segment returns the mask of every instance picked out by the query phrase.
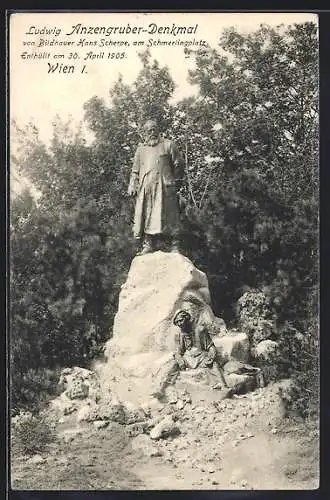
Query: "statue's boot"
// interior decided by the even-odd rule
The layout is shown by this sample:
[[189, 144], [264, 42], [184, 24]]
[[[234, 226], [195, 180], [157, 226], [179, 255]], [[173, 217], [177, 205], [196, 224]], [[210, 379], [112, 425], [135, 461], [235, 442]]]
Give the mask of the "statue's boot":
[[180, 244], [178, 239], [173, 239], [171, 243], [171, 245], [170, 249], [171, 253], [180, 253]]

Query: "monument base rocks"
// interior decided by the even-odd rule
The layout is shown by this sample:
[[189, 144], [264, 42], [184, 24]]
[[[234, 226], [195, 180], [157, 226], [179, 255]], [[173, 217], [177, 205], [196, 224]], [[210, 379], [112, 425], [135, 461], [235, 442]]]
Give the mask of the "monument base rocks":
[[[78, 367], [66, 368], [62, 371], [59, 383], [62, 394], [50, 403], [50, 414], [64, 427], [65, 439], [72, 439], [67, 427], [72, 426], [72, 432], [83, 431], [84, 426], [91, 422], [98, 429], [110, 423], [128, 426], [130, 435], [137, 436], [162, 422], [153, 438], [157, 439], [169, 432], [178, 432], [177, 425], [167, 418], [168, 413], [177, 412], [211, 403], [217, 405], [221, 400], [245, 393], [264, 386], [263, 371], [249, 364], [255, 353], [245, 332], [227, 329], [223, 320], [215, 316], [212, 310], [207, 276], [195, 267], [189, 259], [177, 253], [158, 252], [136, 257], [132, 262], [127, 279], [121, 290], [117, 315], [114, 322], [113, 336], [105, 345], [105, 361], [94, 364], [93, 371]], [[206, 328], [217, 350], [219, 362], [227, 384], [225, 388], [216, 365], [179, 370], [172, 356], [178, 349], [179, 328], [173, 324], [173, 319], [179, 308], [189, 311], [195, 333]], [[273, 344], [268, 339], [265, 344], [259, 346], [258, 354], [262, 359], [267, 358]]]
[[[179, 329], [173, 323], [173, 317], [178, 309], [185, 309], [190, 313], [195, 331], [206, 327], [216, 346], [223, 364], [233, 359], [244, 362], [249, 362], [249, 344], [247, 335], [241, 332], [227, 332], [223, 319], [215, 317], [212, 310], [207, 276], [195, 267], [188, 258], [178, 253], [157, 252], [135, 257], [132, 262], [127, 279], [120, 292], [118, 311], [115, 318], [112, 338], [108, 342], [105, 349], [106, 363], [98, 368], [102, 388], [108, 387], [110, 392], [114, 394], [119, 401], [130, 401], [136, 404], [144, 404], [153, 394], [155, 377], [173, 358], [173, 353], [177, 351]], [[202, 382], [206, 390], [212, 390], [210, 386]]]

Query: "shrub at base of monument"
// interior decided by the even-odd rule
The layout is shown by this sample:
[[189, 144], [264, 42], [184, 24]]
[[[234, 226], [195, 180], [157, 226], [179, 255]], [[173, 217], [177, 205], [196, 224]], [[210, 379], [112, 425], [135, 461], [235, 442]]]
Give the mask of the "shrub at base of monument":
[[279, 350], [279, 343], [273, 340], [268, 339], [260, 342], [252, 349], [252, 355], [255, 363], [262, 371], [264, 375], [266, 383], [273, 381], [278, 380], [279, 376], [279, 368], [278, 364], [280, 359]]
[[236, 307], [236, 312], [239, 324], [242, 330], [247, 333], [251, 344], [254, 347], [260, 342], [264, 340], [276, 338], [277, 334], [276, 325], [276, 318], [270, 304], [270, 297], [265, 293], [259, 290], [252, 290], [247, 291], [238, 299]]

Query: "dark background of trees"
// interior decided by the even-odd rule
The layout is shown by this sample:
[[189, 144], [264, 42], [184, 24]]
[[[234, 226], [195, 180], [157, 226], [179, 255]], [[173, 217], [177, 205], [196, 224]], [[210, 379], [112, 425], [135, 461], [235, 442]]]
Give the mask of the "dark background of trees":
[[86, 143], [81, 128], [55, 119], [50, 147], [43, 144], [33, 123], [23, 128], [13, 122], [12, 165], [30, 179], [41, 195], [37, 202], [28, 189], [11, 200], [10, 247], [10, 345], [12, 410], [31, 405], [54, 387], [58, 368], [65, 366], [86, 365], [101, 354], [104, 343], [110, 336], [120, 288], [125, 279], [136, 249], [131, 230], [133, 203], [126, 195], [132, 160], [139, 137], [139, 126], [150, 116], [158, 118], [166, 134], [176, 140], [185, 159], [187, 181], [182, 193], [186, 200], [184, 250], [194, 264], [208, 274], [214, 312], [231, 326], [235, 326], [235, 303], [246, 289], [260, 289], [269, 296], [279, 332], [293, 328], [311, 339], [314, 351], [304, 358], [299, 352], [297, 370], [310, 380], [315, 371], [316, 341], [318, 337], [318, 177], [319, 169], [318, 146], [318, 47], [317, 28], [312, 22], [274, 29], [264, 25], [246, 36], [230, 28], [221, 37], [218, 50], [187, 51], [186, 56], [195, 59], [195, 69], [189, 75], [190, 82], [198, 85], [198, 95], [170, 104], [175, 85], [167, 68], [163, 67], [146, 52], [140, 55], [142, 68], [134, 84], [128, 87], [120, 78], [110, 91], [111, 105], [95, 96], [84, 104], [84, 124], [94, 135], [93, 144]]

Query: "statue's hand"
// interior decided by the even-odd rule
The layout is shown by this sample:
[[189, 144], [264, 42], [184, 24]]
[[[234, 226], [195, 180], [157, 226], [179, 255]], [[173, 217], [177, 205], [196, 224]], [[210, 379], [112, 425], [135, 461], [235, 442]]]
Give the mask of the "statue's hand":
[[136, 187], [132, 186], [129, 186], [128, 190], [128, 194], [129, 196], [134, 197], [137, 195], [137, 191]]
[[185, 370], [185, 362], [182, 356], [178, 354], [176, 354], [175, 353], [174, 358], [176, 361], [178, 365], [180, 370]]
[[185, 364], [184, 359], [180, 357], [177, 361], [178, 361], [179, 369], [181, 370], [185, 370]]

